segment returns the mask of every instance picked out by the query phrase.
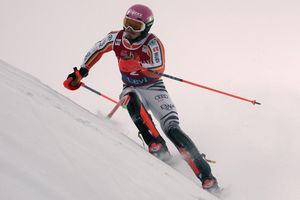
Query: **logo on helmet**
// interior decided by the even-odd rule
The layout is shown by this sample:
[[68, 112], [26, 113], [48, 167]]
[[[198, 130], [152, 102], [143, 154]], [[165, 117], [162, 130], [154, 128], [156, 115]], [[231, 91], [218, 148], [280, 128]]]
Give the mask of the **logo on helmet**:
[[143, 14], [136, 11], [132, 9], [129, 9], [127, 13], [127, 15], [132, 14], [130, 15], [136, 16], [141, 18], [143, 15]]

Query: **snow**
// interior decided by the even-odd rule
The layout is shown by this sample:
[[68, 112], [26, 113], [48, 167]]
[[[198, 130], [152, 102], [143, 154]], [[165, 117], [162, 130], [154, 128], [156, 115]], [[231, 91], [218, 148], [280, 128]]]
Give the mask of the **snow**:
[[[10, 200], [21, 199], [123, 199], [156, 199], [187, 200], [191, 199], [211, 200], [216, 198], [201, 189], [199, 181], [180, 157], [169, 141], [169, 146], [176, 161], [170, 166], [149, 155], [138, 141], [136, 133], [127, 133], [127, 129], [118, 120], [118, 115], [126, 112], [118, 110], [114, 119], [108, 121], [104, 115], [96, 115], [52, 89], [34, 77], [0, 60], [0, 89], [1, 93], [0, 116], [0, 199]], [[258, 82], [259, 87], [255, 88], [257, 100], [263, 105], [257, 106], [216, 95], [207, 96], [204, 91], [201, 96], [188, 86], [183, 86], [186, 94], [195, 93], [189, 101], [198, 101], [199, 95], [202, 99], [210, 99], [205, 104], [197, 107], [197, 112], [181, 113], [184, 129], [193, 139], [201, 151], [206, 153], [209, 159], [217, 160], [217, 164], [211, 164], [214, 175], [226, 189], [228, 200], [255, 199], [291, 200], [300, 198], [299, 151], [300, 110], [299, 105], [300, 96], [299, 87], [289, 87], [297, 80], [291, 79], [277, 81], [272, 77], [268, 77], [266, 82], [272, 82], [272, 87], [267, 87], [264, 82]], [[253, 93], [253, 86], [247, 86], [242, 80], [240, 87], [244, 88], [243, 93]], [[195, 110], [192, 104], [184, 104], [186, 110]], [[190, 119], [201, 113], [196, 124]], [[181, 109], [180, 101], [176, 106]], [[188, 114], [192, 117], [184, 116]]]
[[154, 199], [191, 200], [199, 199], [211, 200], [215, 198], [203, 190], [196, 184], [168, 165], [160, 161], [149, 154], [138, 144], [122, 133], [118, 126], [103, 117], [94, 115], [44, 84], [37, 79], [1, 61], [0, 64], [1, 118], [0, 145], [0, 199], [6, 200], [25, 199], [35, 200], [50, 199], [82, 199], [108, 199], [112, 200], [127, 199]]

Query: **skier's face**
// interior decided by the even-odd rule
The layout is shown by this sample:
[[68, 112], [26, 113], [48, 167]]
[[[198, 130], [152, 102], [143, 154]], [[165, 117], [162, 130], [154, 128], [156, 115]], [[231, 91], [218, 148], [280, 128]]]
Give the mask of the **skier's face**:
[[131, 27], [129, 27], [125, 29], [125, 38], [129, 40], [133, 40], [139, 37], [141, 34], [140, 32], [135, 32], [134, 29], [133, 31]]

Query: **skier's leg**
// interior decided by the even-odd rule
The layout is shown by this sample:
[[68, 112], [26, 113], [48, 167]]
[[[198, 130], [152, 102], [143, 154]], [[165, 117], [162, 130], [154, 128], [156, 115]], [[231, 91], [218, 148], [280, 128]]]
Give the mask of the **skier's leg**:
[[197, 148], [193, 142], [188, 135], [186, 135], [178, 125], [174, 126], [171, 126], [166, 133], [166, 134], [176, 147], [183, 156], [186, 161], [190, 166], [194, 172], [195, 174], [202, 182], [209, 178], [212, 178], [211, 169], [209, 165], [206, 160], [204, 160]]
[[177, 148], [182, 155], [185, 160], [192, 169], [197, 177], [201, 180], [203, 188], [211, 191], [215, 191], [219, 190], [218, 184], [216, 178], [212, 175], [211, 170], [211, 169], [208, 163], [202, 156], [193, 142], [189, 137], [189, 136], [184, 133], [178, 125], [173, 125], [165, 132], [168, 137], [173, 143]]
[[197, 177], [200, 179], [203, 184], [203, 188], [207, 186], [207, 180], [213, 180], [209, 183], [217, 183], [211, 172], [211, 169], [209, 165], [206, 160], [204, 160], [197, 148], [191, 139], [181, 129], [179, 125], [179, 120], [175, 105], [173, 103], [162, 81], [161, 81], [147, 88], [147, 90], [141, 92], [146, 93], [142, 95], [147, 97], [147, 104], [151, 110], [157, 120], [159, 121], [162, 128], [165, 133], [182, 155], [183, 157], [192, 169]]
[[[145, 110], [144, 106], [135, 92], [132, 92], [128, 93], [130, 99], [129, 100], [127, 107], [127, 109], [133, 121], [141, 133], [147, 145], [148, 145], [156, 140], [154, 139], [160, 136], [156, 128], [152, 126], [152, 121], [149, 116]], [[150, 131], [150, 127], [151, 129], [151, 134]]]
[[162, 160], [167, 160], [170, 154], [165, 142], [165, 141], [161, 136], [155, 126], [151, 118], [151, 117], [146, 110], [139, 97], [135, 91], [132, 91], [128, 93], [129, 97], [129, 101], [127, 105], [127, 109], [133, 121], [139, 130], [139, 131], [142, 135], [145, 142], [148, 146], [149, 148], [149, 152], [157, 157]]

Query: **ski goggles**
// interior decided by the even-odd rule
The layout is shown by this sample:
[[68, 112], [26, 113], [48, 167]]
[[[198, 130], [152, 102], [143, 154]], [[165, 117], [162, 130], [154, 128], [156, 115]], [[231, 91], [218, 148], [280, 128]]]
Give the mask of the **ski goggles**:
[[145, 23], [139, 20], [133, 19], [126, 16], [125, 17], [123, 23], [123, 25], [125, 29], [130, 28], [135, 32], [140, 32], [144, 31], [146, 26]]

